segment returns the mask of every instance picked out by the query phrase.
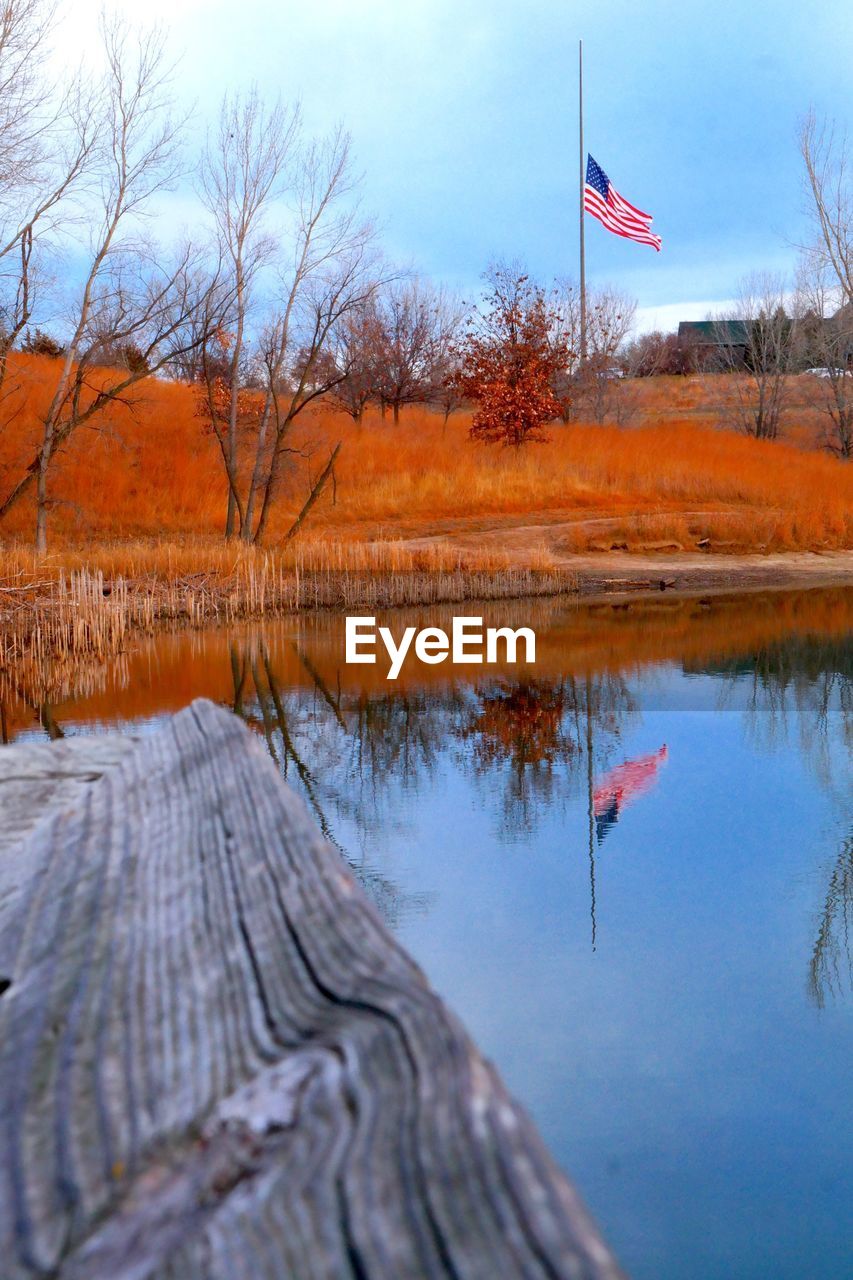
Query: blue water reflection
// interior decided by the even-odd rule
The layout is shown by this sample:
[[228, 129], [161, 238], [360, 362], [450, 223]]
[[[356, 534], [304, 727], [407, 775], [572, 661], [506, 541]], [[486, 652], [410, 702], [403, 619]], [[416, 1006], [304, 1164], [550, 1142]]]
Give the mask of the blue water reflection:
[[853, 860], [850, 754], [851, 643], [849, 639], [827, 651], [803, 641], [705, 670], [672, 663], [645, 666], [628, 674], [450, 686], [407, 697], [371, 699], [336, 727], [316, 694], [297, 694], [291, 715], [294, 749], [323, 783], [323, 802], [338, 843], [374, 882], [379, 882], [401, 937], [533, 1114], [556, 1156], [572, 1173], [631, 1275], [638, 1277], [842, 1278], [851, 1274], [851, 935]]
[[[627, 1269], [638, 1280], [836, 1280], [853, 1275], [851, 1162], [853, 1031], [853, 632], [853, 595], [693, 603], [662, 612], [540, 606], [539, 646], [547, 659], [530, 672], [443, 678], [435, 669], [396, 688], [343, 669], [333, 622], [188, 641], [167, 660], [166, 641], [115, 686], [108, 707], [70, 695], [50, 710], [61, 732], [154, 723], [167, 708], [168, 670], [181, 669], [181, 696], [217, 696], [250, 723], [410, 950], [533, 1115], [552, 1151], [571, 1174]], [[133, 696], [147, 680], [144, 717]]]

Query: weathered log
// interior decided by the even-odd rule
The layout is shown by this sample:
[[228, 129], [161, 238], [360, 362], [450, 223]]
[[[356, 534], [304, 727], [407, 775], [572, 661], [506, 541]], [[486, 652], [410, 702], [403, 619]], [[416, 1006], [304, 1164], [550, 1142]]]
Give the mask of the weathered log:
[[[621, 1273], [575, 1193], [549, 1156], [531, 1123], [385, 926], [335, 851], [326, 844], [255, 738], [231, 714], [199, 701], [150, 736], [3, 749], [0, 753], [0, 826], [14, 816], [15, 832], [0, 851], [0, 1155], [0, 1275], [9, 1280], [51, 1275], [66, 1280], [240, 1280], [440, 1277], [616, 1277]], [[33, 802], [28, 818], [20, 803], [24, 778]]]
[[[104, 736], [95, 738], [70, 738], [51, 743], [39, 742], [25, 745], [0, 747], [0, 856], [8, 846], [19, 844], [31, 830], [61, 805], [73, 802], [83, 788], [98, 780], [106, 770], [116, 764], [133, 744], [131, 739], [117, 735]], [[5, 864], [0, 860], [0, 875]]]

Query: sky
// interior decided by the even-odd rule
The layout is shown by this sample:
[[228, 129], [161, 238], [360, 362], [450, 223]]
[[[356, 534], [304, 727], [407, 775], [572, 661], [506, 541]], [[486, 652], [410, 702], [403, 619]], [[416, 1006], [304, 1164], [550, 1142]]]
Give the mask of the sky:
[[[309, 0], [146, 0], [143, 18], [163, 22], [178, 64], [175, 85], [181, 104], [192, 106], [199, 135], [215, 118], [221, 94], [257, 84], [262, 94], [300, 100], [307, 130], [322, 133], [341, 121], [352, 134], [365, 207], [376, 216], [388, 254], [469, 297], [475, 296], [481, 273], [492, 259], [521, 260], [537, 279], [578, 275], [578, 40], [584, 41], [586, 144], [619, 191], [634, 204], [653, 213], [663, 252], [618, 239], [587, 217], [587, 276], [592, 285], [614, 284], [638, 300], [638, 328], [669, 327], [726, 307], [744, 274], [760, 268], [791, 274], [806, 229], [797, 128], [809, 107], [847, 126], [853, 114], [853, 4], [846, 0], [807, 5], [789, 0], [645, 0]], [[57, 58], [73, 67], [90, 47], [100, 0], [66, 0]], [[182, 225], [192, 213], [187, 191], [173, 194], [162, 215]], [[115, 0], [111, 7], [140, 20], [137, 0]]]

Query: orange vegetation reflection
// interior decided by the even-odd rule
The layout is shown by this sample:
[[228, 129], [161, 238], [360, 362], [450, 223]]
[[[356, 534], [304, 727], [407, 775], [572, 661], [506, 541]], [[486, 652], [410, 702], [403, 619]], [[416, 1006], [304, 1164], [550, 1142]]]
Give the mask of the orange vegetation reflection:
[[[383, 654], [377, 666], [346, 666], [342, 617], [319, 615], [196, 632], [165, 633], [137, 642], [114, 662], [52, 677], [48, 671], [40, 689], [18, 689], [9, 678], [0, 687], [0, 734], [7, 742], [30, 728], [61, 732], [64, 724], [88, 728], [119, 726], [176, 711], [198, 696], [232, 707], [253, 664], [271, 672], [280, 688], [312, 690], [333, 707], [345, 696], [356, 699], [444, 686], [459, 686], [497, 675], [520, 677], [529, 684], [567, 676], [628, 674], [650, 664], [676, 662], [690, 670], [741, 657], [754, 657], [767, 647], [793, 637], [837, 641], [853, 633], [853, 590], [837, 589], [667, 600], [632, 599], [586, 603], [565, 600], [517, 601], [466, 607], [467, 612], [481, 613], [485, 625], [533, 626], [537, 633], [537, 661], [532, 668], [425, 666], [410, 657], [397, 681], [388, 682]], [[405, 625], [450, 627], [451, 608], [391, 612], [382, 619], [397, 635]], [[548, 710], [520, 694], [513, 724], [533, 743], [547, 729]], [[482, 716], [506, 722], [506, 707], [486, 708]]]

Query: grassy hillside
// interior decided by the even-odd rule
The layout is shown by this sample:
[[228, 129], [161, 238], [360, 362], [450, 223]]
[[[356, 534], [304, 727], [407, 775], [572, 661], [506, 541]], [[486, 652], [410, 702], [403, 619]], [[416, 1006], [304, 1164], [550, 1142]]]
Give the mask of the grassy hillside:
[[[706, 539], [719, 549], [821, 549], [853, 546], [853, 469], [813, 447], [817, 434], [813, 409], [805, 400], [794, 414], [786, 441], [763, 443], [715, 427], [714, 388], [698, 379], [655, 379], [632, 388], [637, 400], [631, 426], [553, 425], [550, 442], [514, 452], [469, 442], [470, 413], [459, 412], [443, 427], [441, 416], [417, 407], [404, 412], [398, 428], [370, 411], [362, 428], [325, 405], [305, 414], [294, 440], [305, 456], [295, 458], [271, 525], [270, 542], [282, 537], [336, 440], [343, 441], [336, 481], [311, 514], [310, 534], [343, 541], [453, 535], [498, 526], [564, 525], [561, 544], [566, 551], [622, 545], [663, 549], [667, 545], [690, 549]], [[57, 461], [52, 482], [51, 536], [54, 549], [117, 540], [219, 538], [224, 523], [225, 489], [215, 441], [196, 412], [196, 395], [189, 386], [150, 380], [138, 387], [132, 404], [113, 407], [94, 430], [81, 430]], [[52, 362], [42, 357], [15, 356], [7, 383], [0, 439], [0, 494], [5, 492], [33, 452], [51, 387]], [[34, 516], [29, 496], [0, 525], [0, 538], [6, 545], [30, 539]]]

